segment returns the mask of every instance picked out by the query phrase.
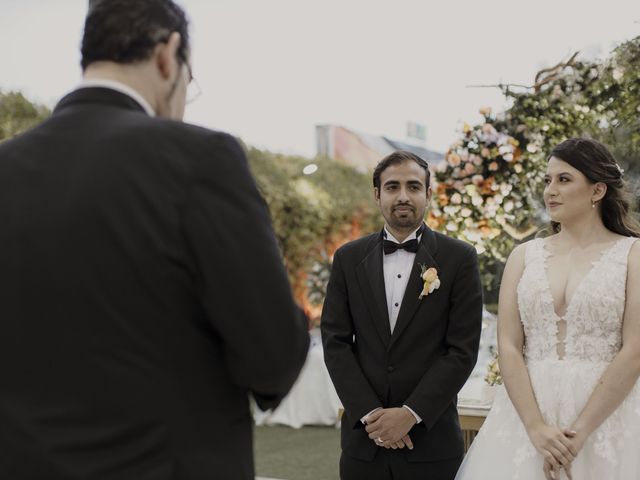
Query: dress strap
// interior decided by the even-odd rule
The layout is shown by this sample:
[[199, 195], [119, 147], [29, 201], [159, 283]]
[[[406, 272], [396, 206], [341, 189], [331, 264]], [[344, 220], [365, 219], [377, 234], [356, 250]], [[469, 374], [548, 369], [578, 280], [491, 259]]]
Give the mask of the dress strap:
[[632, 246], [639, 238], [633, 237], [625, 237], [627, 238], [620, 239], [617, 243], [609, 252], [609, 261], [613, 261], [622, 264], [626, 265], [628, 260], [629, 253]]
[[542, 262], [544, 253], [543, 248], [543, 238], [537, 238], [527, 242], [525, 249], [525, 267], [529, 265], [532, 262]]

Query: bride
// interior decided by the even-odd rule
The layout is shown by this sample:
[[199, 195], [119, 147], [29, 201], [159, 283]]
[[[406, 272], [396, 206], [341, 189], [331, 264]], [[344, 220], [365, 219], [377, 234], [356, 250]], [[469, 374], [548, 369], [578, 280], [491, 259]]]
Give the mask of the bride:
[[606, 147], [593, 140], [575, 137], [560, 144], [550, 154], [545, 181], [544, 200], [552, 221], [553, 236], [533, 240], [514, 249], [507, 262], [500, 290], [498, 332], [501, 371], [506, 389], [498, 391], [491, 411], [455, 477], [461, 480], [532, 480], [536, 479], [627, 480], [640, 478], [640, 305], [640, 229], [631, 216], [622, 171]]

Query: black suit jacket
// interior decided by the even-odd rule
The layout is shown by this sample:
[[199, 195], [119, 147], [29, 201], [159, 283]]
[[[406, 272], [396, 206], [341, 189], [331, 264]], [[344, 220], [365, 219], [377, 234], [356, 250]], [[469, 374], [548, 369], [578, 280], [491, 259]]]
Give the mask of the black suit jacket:
[[134, 100], [116, 91], [100, 88], [78, 89], [60, 101], [50, 118], [32, 130], [0, 145], [0, 478], [9, 480], [132, 479], [253, 479], [252, 440], [248, 393], [252, 391], [263, 408], [277, 405], [293, 383], [305, 359], [308, 340], [305, 319], [293, 300], [265, 205], [254, 184], [243, 151], [231, 136], [182, 123], [149, 117]]
[[[374, 234], [346, 244], [336, 252], [321, 321], [326, 364], [345, 410], [342, 422], [342, 449], [347, 455], [364, 460], [372, 460], [379, 448], [369, 438], [360, 419], [375, 408], [409, 406], [424, 420], [409, 431], [415, 448], [405, 453], [409, 461], [431, 461], [455, 457], [463, 454], [463, 442], [456, 409], [457, 393], [466, 381], [476, 361], [481, 328], [482, 296], [476, 252], [470, 245], [427, 229], [423, 233], [393, 334], [390, 330], [383, 273], [382, 234]], [[419, 295], [423, 286], [420, 264], [436, 268], [441, 282], [440, 288], [420, 300]]]

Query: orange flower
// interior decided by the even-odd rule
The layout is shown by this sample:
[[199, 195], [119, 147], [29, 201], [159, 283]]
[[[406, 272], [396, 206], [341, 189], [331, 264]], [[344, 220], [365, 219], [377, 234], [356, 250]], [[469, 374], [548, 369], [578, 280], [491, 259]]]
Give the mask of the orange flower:
[[440, 281], [437, 270], [433, 267], [428, 268], [424, 265], [421, 264], [421, 277], [424, 283], [422, 292], [420, 293], [419, 298], [420, 299], [432, 293], [432, 292], [440, 287]]
[[461, 161], [461, 159], [459, 155], [454, 152], [450, 152], [447, 156], [447, 160], [448, 162], [451, 166], [456, 167], [460, 165]]

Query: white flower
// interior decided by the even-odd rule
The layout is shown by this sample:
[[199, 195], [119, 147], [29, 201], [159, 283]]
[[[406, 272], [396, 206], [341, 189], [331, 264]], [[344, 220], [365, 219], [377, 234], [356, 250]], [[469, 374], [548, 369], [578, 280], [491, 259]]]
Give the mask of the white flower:
[[450, 199], [452, 204], [458, 204], [458, 205], [462, 202], [462, 198], [460, 194], [456, 192], [456, 193], [453, 194]]
[[512, 211], [514, 207], [514, 203], [510, 200], [506, 202], [503, 207], [506, 212], [508, 212]]
[[512, 153], [513, 149], [511, 145], [510, 144], [506, 144], [499, 147], [499, 154], [503, 156], [507, 154]]
[[527, 151], [530, 153], [536, 153], [539, 149], [539, 148], [536, 144], [532, 143], [529, 143], [527, 146]]
[[617, 67], [613, 70], [612, 75], [614, 79], [614, 80], [618, 81], [623, 77], [624, 71], [622, 68], [618, 67]]
[[509, 194], [512, 190], [513, 189], [512, 185], [505, 183], [501, 183], [500, 186], [500, 191], [503, 196], [505, 196]]
[[469, 217], [472, 213], [472, 211], [468, 208], [464, 207], [460, 212], [461, 216], [464, 218]]
[[452, 216], [458, 213], [459, 207], [452, 206], [448, 205], [450, 206], [445, 206], [444, 209], [445, 214]]

